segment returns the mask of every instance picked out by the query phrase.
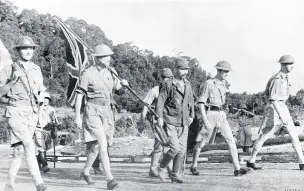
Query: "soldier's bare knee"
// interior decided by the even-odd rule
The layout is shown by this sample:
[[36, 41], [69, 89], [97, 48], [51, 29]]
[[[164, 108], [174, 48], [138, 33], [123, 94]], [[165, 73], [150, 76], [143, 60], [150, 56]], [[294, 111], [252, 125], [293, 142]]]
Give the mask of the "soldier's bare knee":
[[21, 157], [24, 153], [24, 149], [23, 145], [17, 145], [19, 146], [15, 146], [13, 150], [13, 157], [16, 158]]

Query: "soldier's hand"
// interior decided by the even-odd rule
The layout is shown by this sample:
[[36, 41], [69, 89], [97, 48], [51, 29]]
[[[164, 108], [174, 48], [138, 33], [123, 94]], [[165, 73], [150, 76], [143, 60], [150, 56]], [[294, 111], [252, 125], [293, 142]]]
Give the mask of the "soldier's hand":
[[17, 81], [21, 75], [21, 71], [17, 70], [16, 69], [13, 73], [13, 75], [11, 81], [12, 83], [16, 83]]
[[144, 121], [140, 120], [139, 125], [138, 123], [139, 128], [138, 126], [138, 132], [141, 133], [143, 132], [144, 128]]
[[189, 119], [190, 123], [191, 125], [193, 121], [193, 118], [191, 118]]
[[211, 129], [211, 123], [210, 125], [209, 121], [205, 121], [204, 124], [206, 129]]
[[163, 123], [164, 123], [162, 118], [158, 118], [157, 121], [157, 123], [159, 127], [163, 127]]
[[44, 101], [44, 96], [42, 92], [40, 92], [41, 93], [37, 96], [36, 96], [38, 104], [39, 103], [45, 102]]
[[120, 83], [121, 83], [121, 85], [125, 87], [129, 86], [129, 84], [127, 80], [123, 79], [122, 79]]
[[288, 122], [287, 121], [283, 121], [283, 122], [282, 126], [287, 127], [288, 127]]

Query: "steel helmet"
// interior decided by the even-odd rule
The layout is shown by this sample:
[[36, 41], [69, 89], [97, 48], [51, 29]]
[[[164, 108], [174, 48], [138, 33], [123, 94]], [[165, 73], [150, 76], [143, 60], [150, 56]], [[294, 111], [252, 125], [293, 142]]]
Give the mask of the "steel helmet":
[[37, 46], [32, 39], [33, 38], [31, 38], [28, 36], [22, 36], [18, 38], [16, 42], [15, 48], [26, 47], [33, 47], [33, 48], [37, 47]]
[[109, 56], [114, 54], [114, 53], [107, 45], [103, 44], [99, 45], [97, 45], [91, 54], [93, 56]]
[[175, 63], [175, 68], [180, 69], [189, 69], [190, 68], [186, 60], [184, 59], [178, 58]]
[[285, 55], [281, 56], [281, 57], [278, 62], [281, 63], [288, 64], [292, 64], [296, 61], [295, 60], [292, 56], [288, 55]]
[[223, 70], [231, 71], [231, 65], [226, 61], [219, 61], [215, 66], [215, 68]]

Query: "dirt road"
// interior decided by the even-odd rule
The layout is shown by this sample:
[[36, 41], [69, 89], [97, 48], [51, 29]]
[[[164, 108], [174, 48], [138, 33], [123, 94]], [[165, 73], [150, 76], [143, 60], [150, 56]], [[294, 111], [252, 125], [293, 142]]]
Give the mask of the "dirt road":
[[[246, 190], [267, 191], [304, 191], [304, 171], [298, 171], [298, 164], [290, 163], [281, 164], [275, 163], [263, 163], [262, 165], [265, 169], [261, 171], [256, 171], [246, 176], [238, 177], [233, 177], [233, 167], [231, 163], [209, 164], [199, 164], [199, 169], [202, 173], [202, 176], [191, 176], [189, 170], [189, 165], [185, 172], [185, 178], [191, 182], [188, 184], [179, 184], [163, 183], [156, 179], [148, 178], [148, 164], [128, 164], [114, 163], [112, 166], [113, 174], [119, 182], [120, 186], [117, 190], [132, 190], [136, 191], [155, 190], [171, 190], [177, 191], [186, 190], [217, 191], [242, 191]], [[83, 167], [84, 163], [57, 163], [56, 169], [51, 169], [50, 173], [43, 174], [43, 178], [48, 186], [48, 191], [85, 191], [106, 190], [106, 182], [104, 176], [92, 176], [96, 180], [96, 184], [92, 186], [88, 186], [83, 180], [79, 180], [79, 175]], [[16, 183], [16, 191], [34, 191], [35, 189], [24, 161], [20, 170]], [[0, 168], [0, 191], [4, 186], [8, 169], [8, 157], [11, 151], [7, 146], [0, 145], [0, 155], [1, 159]], [[52, 163], [49, 163], [50, 167], [52, 167]]]

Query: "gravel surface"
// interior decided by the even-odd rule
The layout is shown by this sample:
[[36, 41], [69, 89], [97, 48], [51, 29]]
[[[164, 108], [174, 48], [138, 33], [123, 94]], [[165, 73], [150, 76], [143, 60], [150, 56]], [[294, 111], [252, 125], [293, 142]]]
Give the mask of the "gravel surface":
[[[149, 164], [129, 164], [113, 163], [112, 168], [113, 174], [120, 184], [120, 187], [114, 190], [130, 190], [134, 191], [153, 190], [165, 190], [180, 191], [185, 190], [216, 191], [242, 191], [246, 190], [267, 191], [304, 191], [304, 171], [298, 171], [298, 164], [290, 163], [281, 164], [277, 163], [265, 163], [261, 164], [264, 170], [259, 171], [255, 171], [245, 176], [239, 177], [233, 177], [233, 165], [228, 163], [213, 164], [207, 163], [203, 164], [199, 164], [199, 170], [203, 173], [199, 176], [191, 176], [189, 170], [189, 166], [186, 165], [185, 178], [191, 182], [187, 184], [179, 184], [163, 183], [159, 180], [148, 176]], [[97, 183], [89, 187], [83, 180], [78, 179], [84, 165], [83, 163], [57, 163], [56, 169], [52, 168], [50, 172], [43, 175], [44, 180], [48, 187], [48, 191], [78, 191], [82, 190], [86, 191], [105, 190], [106, 188], [105, 176], [92, 176]], [[30, 191], [35, 190], [32, 180], [24, 162], [23, 162], [16, 181], [16, 191]], [[0, 145], [0, 156], [1, 160], [0, 167], [0, 191], [4, 186], [8, 170], [9, 154], [11, 154], [11, 149], [6, 145]], [[52, 162], [48, 166], [53, 167]]]

